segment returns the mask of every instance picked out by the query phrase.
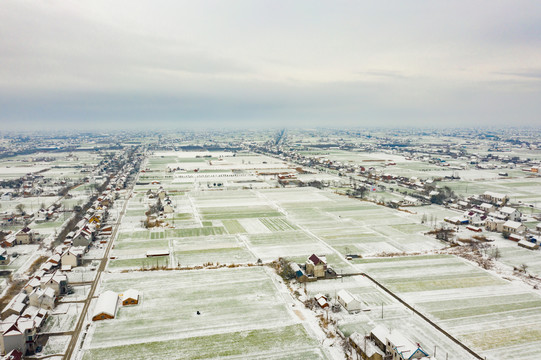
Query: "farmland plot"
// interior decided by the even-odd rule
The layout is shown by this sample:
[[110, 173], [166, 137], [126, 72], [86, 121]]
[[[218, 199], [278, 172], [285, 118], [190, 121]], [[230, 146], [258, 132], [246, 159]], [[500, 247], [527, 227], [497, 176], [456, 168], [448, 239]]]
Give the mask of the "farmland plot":
[[[479, 353], [495, 359], [521, 359], [528, 356], [539, 341], [541, 329], [538, 325], [541, 318], [541, 298], [538, 294], [527, 291], [522, 287], [501, 279], [460, 259], [447, 256], [402, 257], [359, 260], [357, 266], [395, 291], [405, 300], [431, 317], [441, 326]], [[502, 352], [507, 357], [501, 357]]]
[[107, 277], [104, 282], [105, 289], [121, 292], [129, 288], [136, 288], [144, 293], [140, 305], [120, 309], [116, 319], [94, 323], [94, 334], [83, 359], [98, 359], [107, 358], [122, 359], [145, 358], [157, 359], [172, 358], [211, 358], [241, 355], [246, 357], [281, 358], [298, 353], [301, 359], [313, 354], [318, 358], [326, 358], [318, 348], [315, 341], [310, 338], [302, 326], [298, 325], [262, 268], [245, 268], [206, 271], [164, 272], [115, 274]]
[[232, 206], [228, 207], [205, 208], [201, 208], [200, 212], [202, 216], [205, 220], [228, 219], [253, 218], [282, 216], [281, 214], [272, 208], [268, 206], [255, 206], [247, 207]]
[[228, 233], [230, 234], [245, 233], [246, 231], [244, 227], [240, 224], [238, 220], [223, 220], [222, 222]]
[[160, 250], [168, 247], [168, 240], [164, 239], [152, 239], [150, 240], [139, 240], [123, 241], [115, 244], [115, 247], [112, 252], [112, 255], [116, 257], [120, 257], [137, 255], [144, 256], [148, 250]]
[[280, 218], [260, 218], [262, 219], [258, 219], [270, 230], [275, 232], [278, 231], [285, 231], [294, 230], [297, 228], [296, 227], [285, 220], [286, 219]]

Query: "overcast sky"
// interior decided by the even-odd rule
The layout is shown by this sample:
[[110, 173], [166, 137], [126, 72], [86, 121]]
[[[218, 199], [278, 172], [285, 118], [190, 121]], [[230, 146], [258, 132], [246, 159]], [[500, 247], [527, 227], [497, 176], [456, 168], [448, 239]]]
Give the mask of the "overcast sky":
[[0, 5], [0, 119], [3, 129], [68, 128], [190, 127], [297, 126], [541, 126], [541, 2], [528, 0], [352, 1], [236, 0], [197, 1], [83, 0], [1, 0]]

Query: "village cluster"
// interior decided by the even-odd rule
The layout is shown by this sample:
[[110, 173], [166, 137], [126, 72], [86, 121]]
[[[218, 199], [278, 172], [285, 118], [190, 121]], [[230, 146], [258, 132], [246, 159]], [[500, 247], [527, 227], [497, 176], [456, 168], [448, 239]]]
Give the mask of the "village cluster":
[[[28, 174], [17, 180], [4, 181], [10, 189], [2, 197], [6, 204], [17, 203], [18, 196], [26, 198], [49, 196], [52, 202], [49, 206], [43, 206], [33, 212], [21, 206], [12, 208], [20, 213], [5, 211], [3, 221], [7, 229], [17, 228], [21, 223], [23, 227], [18, 230], [3, 230], [1, 242], [0, 263], [8, 269], [16, 269], [4, 290], [20, 291], [11, 297], [2, 309], [0, 325], [1, 330], [0, 350], [9, 360], [40, 351], [44, 344], [37, 339], [49, 316], [55, 316], [55, 308], [79, 288], [84, 287], [85, 281], [77, 280], [77, 274], [95, 273], [94, 261], [90, 260], [88, 254], [91, 249], [99, 250], [109, 242], [112, 234], [113, 222], [109, 212], [120, 192], [125, 188], [130, 172], [135, 166], [124, 159], [125, 165], [119, 168], [110, 165], [122, 162], [123, 155], [119, 154], [91, 166], [91, 172], [85, 168], [80, 170], [83, 177], [80, 181], [64, 180], [58, 182], [60, 194], [43, 192], [45, 185], [53, 182], [44, 175]], [[76, 203], [70, 201], [78, 191], [78, 187], [86, 187], [92, 190], [81, 192]], [[31, 161], [54, 162], [54, 157], [32, 159]], [[22, 264], [16, 264], [17, 258], [24, 257], [27, 252], [29, 258]], [[77, 157], [70, 153], [63, 161], [78, 161]], [[50, 224], [56, 223], [59, 227], [51, 233]], [[22, 191], [14, 188], [22, 180]], [[38, 172], [44, 174], [50, 169], [44, 169]], [[133, 296], [133, 290], [126, 293]], [[69, 212], [69, 217], [61, 215]]]

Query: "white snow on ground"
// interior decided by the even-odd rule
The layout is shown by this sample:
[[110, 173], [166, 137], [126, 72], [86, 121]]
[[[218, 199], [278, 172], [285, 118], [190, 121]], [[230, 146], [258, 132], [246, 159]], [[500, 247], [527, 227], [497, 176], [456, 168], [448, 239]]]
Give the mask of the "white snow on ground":
[[265, 233], [269, 233], [273, 232], [258, 220], [260, 219], [249, 218], [246, 218], [242, 219], [238, 219], [239, 223], [245, 228], [248, 233], [253, 234]]

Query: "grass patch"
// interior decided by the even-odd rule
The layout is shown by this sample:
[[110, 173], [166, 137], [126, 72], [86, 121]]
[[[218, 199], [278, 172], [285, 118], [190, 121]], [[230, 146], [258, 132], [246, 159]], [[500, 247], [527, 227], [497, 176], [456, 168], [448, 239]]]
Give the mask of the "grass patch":
[[423, 280], [415, 280], [411, 281], [405, 280], [397, 280], [393, 283], [386, 281], [393, 290], [403, 293], [407, 292], [428, 291], [465, 288], [483, 286], [489, 286], [506, 284], [504, 281], [489, 275], [484, 275], [480, 276], [444, 278], [435, 278]]
[[366, 264], [373, 263], [390, 262], [411, 261], [424, 260], [435, 259], [452, 258], [455, 256], [449, 255], [420, 255], [418, 256], [407, 256], [387, 257], [377, 258], [357, 259], [356, 258], [354, 262], [358, 264]]
[[229, 234], [231, 234], [246, 233], [246, 231], [242, 225], [236, 220], [223, 220], [222, 222], [226, 229]]
[[174, 220], [188, 220], [192, 218], [192, 214], [188, 213], [175, 213], [174, 216]]
[[455, 309], [450, 309], [432, 312], [432, 315], [442, 320], [457, 318], [467, 317], [497, 313], [501, 313], [509, 311], [536, 308], [541, 308], [541, 299], [536, 301], [529, 301], [525, 302], [501, 304], [489, 306], [486, 305]]
[[83, 360], [112, 359], [120, 360], [143, 359], [199, 359], [218, 358], [232, 356], [241, 356], [245, 358], [251, 358], [250, 354], [256, 355], [262, 352], [269, 352], [276, 348], [281, 352], [288, 349], [294, 350], [301, 348], [314, 347], [318, 344], [309, 337], [302, 325], [297, 324], [289, 326], [271, 329], [239, 331], [230, 333], [202, 336], [164, 341], [158, 341], [133, 344], [91, 350], [84, 354]]
[[221, 235], [227, 233], [223, 227], [217, 227], [207, 226], [209, 227], [193, 228], [177, 229], [169, 230], [165, 230], [165, 235], [168, 237], [185, 237], [202, 236], [217, 235]]
[[259, 220], [270, 230], [274, 232], [283, 231], [296, 230], [297, 228], [282, 218], [260, 218]]
[[526, 343], [537, 342], [541, 337], [541, 325], [537, 324], [530, 324], [528, 327], [518, 326], [471, 333], [462, 336], [465, 342], [469, 343], [474, 347], [483, 350], [487, 350], [495, 348], [514, 346]]

